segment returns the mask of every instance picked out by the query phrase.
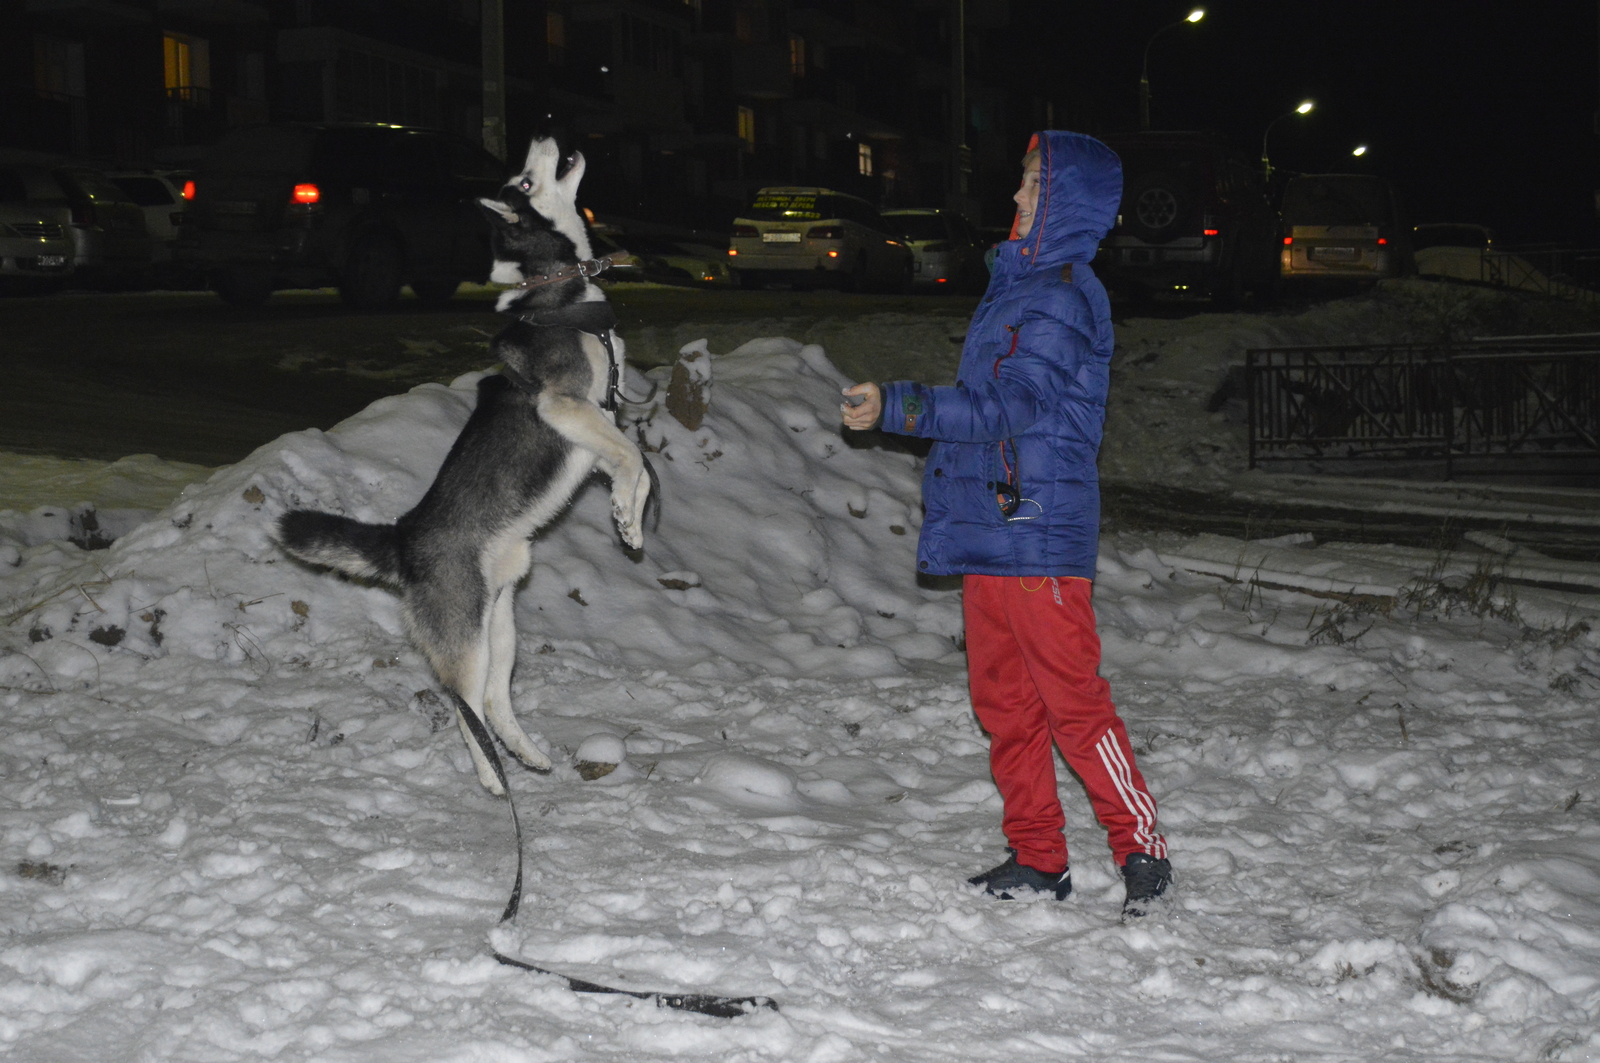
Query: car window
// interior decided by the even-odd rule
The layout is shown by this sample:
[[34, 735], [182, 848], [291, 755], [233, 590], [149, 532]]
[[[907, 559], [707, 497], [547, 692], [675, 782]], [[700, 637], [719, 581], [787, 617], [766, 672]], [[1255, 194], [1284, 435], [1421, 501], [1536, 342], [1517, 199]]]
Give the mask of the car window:
[[54, 170], [55, 175], [67, 189], [70, 194], [75, 193], [96, 202], [125, 202], [126, 198], [123, 192], [100, 173], [93, 170]]
[[311, 161], [314, 131], [295, 126], [260, 126], [235, 131], [226, 135], [207, 152], [201, 169], [216, 172], [304, 173]]
[[28, 199], [26, 184], [23, 180], [21, 174], [11, 168], [0, 168], [0, 202], [22, 202]]
[[121, 190], [125, 197], [140, 207], [150, 207], [171, 205], [174, 201], [171, 193], [165, 183], [155, 177], [126, 176], [109, 178]]
[[422, 133], [405, 133], [386, 137], [383, 166], [388, 183], [413, 188], [438, 186], [443, 180], [442, 162], [435, 137]]
[[383, 187], [393, 184], [395, 174], [390, 147], [393, 136], [388, 129], [341, 129], [320, 131], [310, 157], [310, 170], [317, 180], [367, 187]]
[[942, 240], [948, 237], [944, 219], [935, 214], [892, 214], [884, 216], [884, 220], [889, 224], [895, 233], [907, 240], [918, 241]]
[[1392, 223], [1392, 207], [1386, 182], [1379, 178], [1352, 176], [1300, 178], [1291, 181], [1285, 191], [1282, 213], [1286, 224], [1317, 225], [1382, 225]]
[[809, 221], [838, 216], [824, 211], [833, 209], [834, 197], [820, 196], [813, 193], [792, 193], [764, 191], [760, 192], [750, 206], [740, 213], [740, 217], [756, 220], [771, 221]]

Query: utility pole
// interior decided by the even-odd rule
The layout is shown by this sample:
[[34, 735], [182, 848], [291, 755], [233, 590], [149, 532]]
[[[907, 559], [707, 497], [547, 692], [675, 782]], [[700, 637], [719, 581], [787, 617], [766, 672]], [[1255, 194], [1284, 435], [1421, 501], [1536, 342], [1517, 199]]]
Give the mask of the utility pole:
[[504, 41], [504, 0], [482, 0], [481, 28], [482, 32], [482, 135], [484, 148], [497, 159], [505, 160], [507, 143]]

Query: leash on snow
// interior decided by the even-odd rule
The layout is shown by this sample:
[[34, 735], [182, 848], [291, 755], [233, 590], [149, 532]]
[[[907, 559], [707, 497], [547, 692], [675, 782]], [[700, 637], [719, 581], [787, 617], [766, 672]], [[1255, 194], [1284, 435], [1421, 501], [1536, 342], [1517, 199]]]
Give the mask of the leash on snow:
[[[740, 1017], [761, 1008], [779, 1011], [776, 1001], [764, 996], [730, 997], [705, 994], [681, 994], [620, 989], [565, 975], [553, 970], [507, 956], [491, 947], [490, 954], [501, 964], [561, 978], [574, 993], [611, 994], [656, 1001], [657, 1006], [723, 1018]], [[508, 779], [492, 738], [484, 724], [459, 696], [452, 693], [460, 715], [488, 760], [505, 793], [516, 836], [517, 864], [514, 887], [499, 922], [504, 924], [514, 920], [520, 908], [524, 879], [523, 835]]]

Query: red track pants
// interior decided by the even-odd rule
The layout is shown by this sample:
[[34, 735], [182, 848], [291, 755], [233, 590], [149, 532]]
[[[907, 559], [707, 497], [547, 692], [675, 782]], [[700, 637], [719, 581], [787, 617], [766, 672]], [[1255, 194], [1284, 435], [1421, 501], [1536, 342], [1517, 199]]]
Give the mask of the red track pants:
[[1092, 583], [1081, 578], [966, 576], [962, 585], [971, 696], [976, 715], [991, 738], [991, 770], [1004, 801], [1003, 830], [1020, 863], [1049, 873], [1068, 866], [1063, 811], [1058, 797], [1052, 740], [1084, 785], [1119, 866], [1135, 851], [1166, 858], [1166, 842], [1156, 829], [1156, 806], [1137, 767], [1125, 729], [1109, 696], [1109, 684], [1098, 675], [1100, 648], [1091, 601]]

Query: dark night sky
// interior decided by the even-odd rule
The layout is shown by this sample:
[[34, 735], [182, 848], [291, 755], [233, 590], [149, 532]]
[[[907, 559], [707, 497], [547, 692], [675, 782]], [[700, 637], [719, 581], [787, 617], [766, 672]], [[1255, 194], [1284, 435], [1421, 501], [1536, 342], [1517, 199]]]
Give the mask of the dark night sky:
[[[1150, 54], [1154, 128], [1219, 130], [1248, 158], [1258, 159], [1266, 125], [1307, 96], [1317, 101], [1317, 111], [1276, 125], [1269, 150], [1274, 165], [1309, 172], [1376, 172], [1395, 182], [1411, 221], [1472, 221], [1492, 226], [1503, 242], [1550, 241], [1589, 246], [1600, 244], [1593, 197], [1600, 184], [1600, 140], [1592, 126], [1600, 97], [1600, 37], [1595, 0], [1199, 0], [1208, 13], [1201, 23], [1172, 30], [1157, 40]], [[1064, 104], [1056, 124], [1102, 133], [1136, 127], [1139, 58], [1151, 33], [1184, 17], [1195, 4], [1170, 0], [1016, 0], [1012, 25], [1020, 30], [1038, 18], [1041, 79]], [[1367, 160], [1354, 160], [1348, 153], [1359, 142], [1371, 146]]]

